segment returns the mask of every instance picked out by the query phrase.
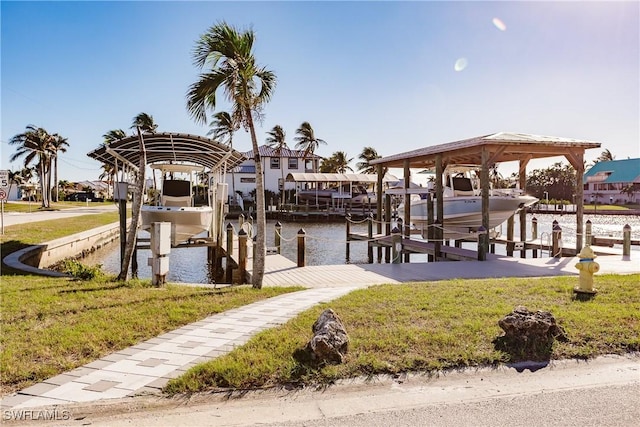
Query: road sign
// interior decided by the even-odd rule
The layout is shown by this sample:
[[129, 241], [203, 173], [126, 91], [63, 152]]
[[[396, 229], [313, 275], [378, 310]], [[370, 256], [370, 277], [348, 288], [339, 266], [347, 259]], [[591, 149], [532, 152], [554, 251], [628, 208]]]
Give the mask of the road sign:
[[8, 190], [9, 186], [9, 171], [7, 170], [0, 170], [0, 188], [6, 190]]
[[0, 201], [6, 201], [8, 197], [8, 193], [4, 189], [0, 189]]

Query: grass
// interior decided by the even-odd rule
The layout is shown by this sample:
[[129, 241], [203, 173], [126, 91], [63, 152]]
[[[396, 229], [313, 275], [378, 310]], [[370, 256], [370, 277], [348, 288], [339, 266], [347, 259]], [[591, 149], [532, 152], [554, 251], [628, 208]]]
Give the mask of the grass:
[[210, 315], [301, 288], [268, 288], [256, 291], [250, 287], [231, 287], [217, 289], [188, 287], [171, 285], [158, 289], [143, 281], [113, 282], [107, 279], [84, 281], [34, 276], [3, 276], [0, 294], [0, 371], [2, 375], [1, 394], [9, 393], [90, 362], [106, 355]]
[[[52, 202], [50, 204], [50, 208], [44, 210], [41, 206], [41, 202], [36, 202], [10, 201], [4, 203], [4, 212], [20, 212], [25, 213], [43, 211], [51, 211], [67, 209], [75, 207], [86, 207], [88, 203], [84, 202], [74, 202], [70, 201]], [[89, 202], [88, 207], [95, 207], [111, 205], [115, 203], [108, 201], [110, 202]]]
[[[569, 341], [554, 343], [551, 358], [588, 358], [601, 354], [622, 353], [640, 350], [640, 275], [618, 276], [597, 276], [598, 295], [591, 301], [574, 300], [572, 290], [576, 283], [576, 277], [525, 279], [455, 280], [439, 282], [379, 286], [353, 292], [335, 301], [312, 308], [280, 327], [259, 334], [243, 346], [222, 357], [197, 366], [168, 384], [164, 390], [169, 393], [196, 392], [226, 388], [252, 388], [291, 384], [324, 384], [344, 378], [416, 371], [422, 372], [482, 365], [493, 365], [510, 360], [510, 355], [496, 349], [492, 342], [503, 333], [496, 323], [518, 305], [523, 305], [532, 310], [549, 310], [567, 333]], [[341, 318], [350, 337], [350, 347], [344, 364], [315, 368], [299, 363], [292, 355], [311, 338], [311, 326], [325, 308], [333, 308]]]
[[[84, 215], [68, 218], [12, 225], [5, 228], [5, 234], [0, 237], [0, 253], [3, 259], [6, 255], [28, 246], [40, 243], [80, 232], [113, 223], [118, 221], [118, 211], [105, 213]], [[21, 274], [20, 272], [2, 265], [2, 275], [13, 274]]]

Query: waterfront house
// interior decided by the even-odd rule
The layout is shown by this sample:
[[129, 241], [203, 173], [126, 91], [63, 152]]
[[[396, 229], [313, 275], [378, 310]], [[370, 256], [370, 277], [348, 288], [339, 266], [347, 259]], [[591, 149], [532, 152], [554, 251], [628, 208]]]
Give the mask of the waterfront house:
[[[606, 203], [613, 204], [636, 203], [640, 203], [640, 158], [597, 162], [584, 174], [583, 182], [584, 188], [584, 203]], [[632, 185], [635, 191], [624, 191]]]

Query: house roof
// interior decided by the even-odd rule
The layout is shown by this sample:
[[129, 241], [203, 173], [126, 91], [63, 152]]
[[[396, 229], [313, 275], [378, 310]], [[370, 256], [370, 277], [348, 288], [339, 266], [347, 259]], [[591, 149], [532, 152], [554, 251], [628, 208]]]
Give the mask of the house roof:
[[593, 165], [589, 170], [585, 172], [583, 179], [583, 183], [591, 182], [608, 183], [640, 183], [640, 158], [618, 160], [598, 162]]
[[[142, 135], [146, 156], [147, 164], [162, 162], [189, 163], [203, 166], [213, 171], [225, 167], [229, 169], [234, 167], [245, 159], [243, 154], [227, 146], [205, 137], [195, 135], [176, 133], [147, 133]], [[89, 153], [88, 156], [102, 163], [112, 165], [125, 163], [134, 170], [138, 169], [140, 154], [138, 136], [134, 135], [118, 140], [107, 145], [103, 145]]]
[[[258, 146], [258, 150], [261, 157], [272, 157], [295, 158], [304, 158], [304, 150], [294, 150], [286, 148], [282, 148], [280, 155], [277, 154], [277, 150], [271, 147], [266, 145]], [[242, 154], [249, 159], [253, 159], [254, 155], [252, 150], [249, 151]], [[310, 154], [305, 157], [310, 160], [313, 159], [322, 159], [322, 157], [314, 154]]]
[[434, 145], [370, 161], [371, 165], [381, 164], [388, 167], [403, 167], [405, 159], [410, 162], [410, 167], [419, 168], [430, 168], [435, 167], [436, 155], [442, 155], [444, 161], [449, 164], [469, 164], [482, 165], [481, 155], [484, 148], [489, 152], [492, 163], [514, 161], [525, 158], [532, 159], [575, 154], [591, 148], [598, 148], [602, 145], [598, 142], [558, 137], [505, 132], [491, 134], [438, 145]]

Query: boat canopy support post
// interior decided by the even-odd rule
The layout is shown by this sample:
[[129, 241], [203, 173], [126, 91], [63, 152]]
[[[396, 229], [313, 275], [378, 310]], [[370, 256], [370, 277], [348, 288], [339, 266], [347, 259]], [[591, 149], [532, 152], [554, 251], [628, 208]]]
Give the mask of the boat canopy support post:
[[576, 213], [576, 253], [580, 253], [583, 243], [583, 225], [584, 203], [584, 189], [583, 185], [584, 171], [584, 148], [583, 150], [565, 154], [565, 156], [576, 171], [575, 193]]
[[[404, 198], [405, 208], [403, 222], [403, 231], [402, 235], [409, 239], [410, 239], [410, 230], [411, 224], [410, 220], [411, 216], [411, 198], [407, 191], [405, 191], [409, 189], [410, 179], [410, 160], [406, 158], [403, 162], [404, 181], [404, 185], [405, 193]], [[407, 252], [404, 257], [404, 262], [407, 263], [410, 261], [410, 254]]]
[[[382, 165], [376, 165], [376, 169], [377, 177], [376, 187], [375, 191], [377, 196], [376, 199], [376, 215], [377, 223], [376, 232], [378, 235], [382, 234], [383, 221], [387, 222], [391, 219], [385, 203], [384, 217], [383, 214], [383, 202], [382, 198], [383, 190], [383, 169]], [[378, 263], [382, 263], [382, 247], [379, 246], [377, 249], [377, 257]]]
[[489, 226], [489, 187], [490, 183], [489, 176], [489, 153], [486, 147], [482, 147], [481, 154], [481, 162], [480, 183], [482, 202], [482, 226], [486, 233], [479, 235], [478, 254], [478, 260], [482, 261], [486, 260], [489, 247], [489, 238], [488, 234]]
[[[520, 159], [519, 164], [519, 173], [518, 177], [519, 181], [519, 189], [526, 194], [526, 167], [529, 161], [533, 157], [530, 154]], [[522, 208], [519, 213], [520, 233], [520, 241], [524, 243], [527, 239], [526, 232], [526, 209]], [[521, 258], [526, 258], [526, 245], [523, 245], [523, 249], [521, 251]]]
[[445, 164], [444, 163], [442, 154], [438, 153], [435, 158], [436, 176], [436, 195], [438, 203], [437, 202], [436, 223], [440, 225], [434, 229], [435, 244], [434, 257], [436, 261], [440, 258], [440, 248], [444, 235], [444, 200], [443, 196], [444, 192], [443, 183], [443, 177]]

